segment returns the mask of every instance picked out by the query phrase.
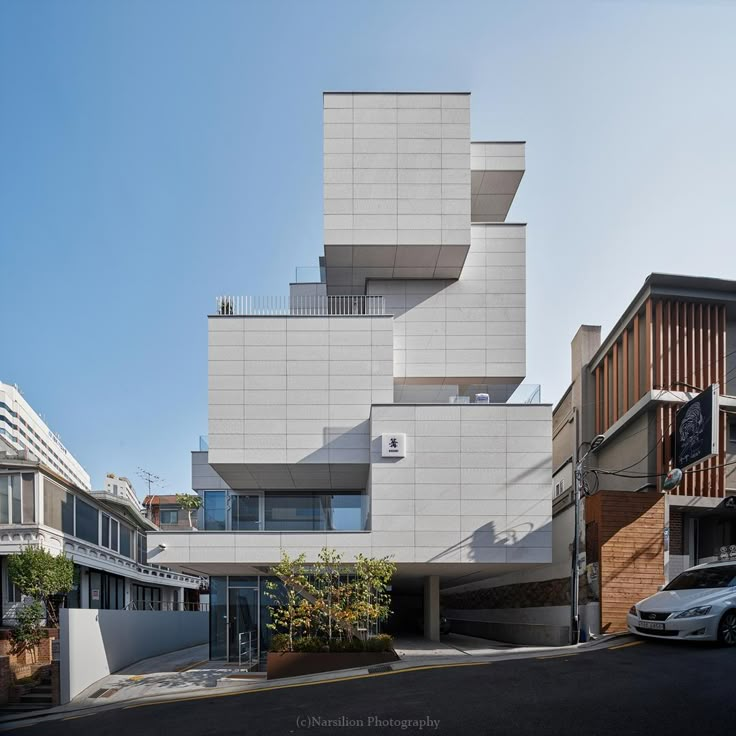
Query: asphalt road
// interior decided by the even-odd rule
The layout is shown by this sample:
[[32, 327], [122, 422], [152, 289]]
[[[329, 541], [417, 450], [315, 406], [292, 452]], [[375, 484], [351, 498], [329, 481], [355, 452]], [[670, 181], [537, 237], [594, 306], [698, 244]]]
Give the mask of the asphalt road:
[[18, 729], [25, 736], [78, 736], [122, 734], [172, 736], [208, 734], [248, 736], [291, 734], [367, 734], [398, 733], [483, 734], [525, 736], [558, 735], [675, 736], [718, 736], [736, 732], [736, 649], [648, 641], [620, 647], [573, 655], [418, 670], [322, 684], [313, 684], [221, 697], [124, 708]]

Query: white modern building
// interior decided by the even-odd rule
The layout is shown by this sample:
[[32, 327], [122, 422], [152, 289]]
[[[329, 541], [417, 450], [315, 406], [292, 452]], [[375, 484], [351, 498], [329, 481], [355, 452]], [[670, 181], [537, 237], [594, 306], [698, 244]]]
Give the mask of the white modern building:
[[91, 490], [90, 476], [62, 443], [58, 435], [51, 430], [39, 415], [24, 398], [18, 386], [0, 382], [0, 437], [17, 450], [27, 450], [41, 460], [48, 468], [77, 486], [86, 490]]
[[211, 576], [211, 656], [236, 658], [238, 635], [244, 627], [258, 627], [265, 646], [263, 581], [283, 550], [313, 558], [324, 545], [339, 550], [348, 560], [358, 553], [393, 557], [398, 569], [393, 586], [395, 601], [414, 595], [423, 609], [425, 635], [439, 638], [440, 589], [551, 562], [551, 407], [539, 403], [539, 390], [524, 386], [526, 319], [525, 225], [505, 221], [526, 166], [523, 142], [470, 142], [470, 94], [326, 93], [324, 98], [324, 247], [318, 283], [292, 283], [288, 297], [220, 297], [209, 319], [209, 448], [192, 454], [193, 487], [205, 500], [198, 530], [148, 534], [149, 559], [179, 570]]

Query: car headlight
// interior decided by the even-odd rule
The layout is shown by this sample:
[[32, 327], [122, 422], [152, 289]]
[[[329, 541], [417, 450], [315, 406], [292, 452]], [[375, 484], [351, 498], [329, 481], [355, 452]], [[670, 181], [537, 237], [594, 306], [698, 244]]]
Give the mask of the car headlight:
[[629, 613], [630, 615], [637, 616], [637, 610], [635, 605], [634, 605], [630, 608]]
[[711, 609], [711, 606], [703, 606], [699, 607], [695, 607], [679, 613], [673, 618], [687, 618], [701, 616], [708, 614]]

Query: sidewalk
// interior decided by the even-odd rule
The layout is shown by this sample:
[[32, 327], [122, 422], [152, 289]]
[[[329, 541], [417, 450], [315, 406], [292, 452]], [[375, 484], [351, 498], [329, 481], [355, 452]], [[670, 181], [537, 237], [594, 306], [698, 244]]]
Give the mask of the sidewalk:
[[[171, 700], [208, 698], [267, 689], [279, 689], [375, 675], [366, 668], [342, 670], [277, 680], [229, 678], [239, 673], [237, 667], [225, 666], [220, 662], [209, 662], [205, 659], [208, 653], [207, 644], [140, 661], [97, 682], [67, 705], [32, 713], [0, 719], [0, 731], [9, 731], [17, 724], [84, 716], [102, 709], [150, 705]], [[481, 664], [514, 659], [574, 656], [585, 652], [619, 645], [634, 638], [627, 634], [612, 634], [582, 644], [563, 647], [523, 647], [458, 635], [450, 635], [438, 643], [418, 638], [401, 638], [396, 641], [396, 651], [402, 659], [387, 666], [389, 672], [437, 667]]]

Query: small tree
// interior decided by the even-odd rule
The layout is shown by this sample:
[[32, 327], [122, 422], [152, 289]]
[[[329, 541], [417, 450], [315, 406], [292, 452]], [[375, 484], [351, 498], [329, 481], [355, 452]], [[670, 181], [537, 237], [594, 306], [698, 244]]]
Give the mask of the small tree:
[[56, 607], [52, 600], [56, 596], [65, 594], [72, 589], [74, 574], [74, 563], [63, 554], [55, 555], [39, 547], [27, 546], [19, 553], [8, 556], [8, 570], [10, 579], [23, 595], [31, 597], [45, 608], [48, 625], [52, 627], [58, 626]]
[[270, 609], [271, 622], [266, 625], [272, 630], [284, 632], [288, 639], [288, 650], [293, 651], [295, 637], [311, 633], [314, 611], [312, 602], [305, 597], [313, 598], [314, 588], [305, 570], [305, 554], [292, 559], [287, 552], [282, 550], [281, 561], [272, 568], [272, 573], [279, 581], [268, 580], [266, 584], [266, 594], [272, 602]]
[[200, 509], [202, 505], [202, 500], [200, 496], [192, 494], [176, 494], [176, 500], [178, 505], [187, 511], [189, 524], [190, 528], [193, 528], [192, 515], [193, 511], [196, 511]]
[[44, 616], [44, 610], [42, 605], [39, 601], [33, 600], [21, 608], [16, 615], [16, 626], [13, 630], [12, 635], [12, 648], [14, 655], [27, 651], [31, 651], [35, 649], [43, 638], [42, 624]]

